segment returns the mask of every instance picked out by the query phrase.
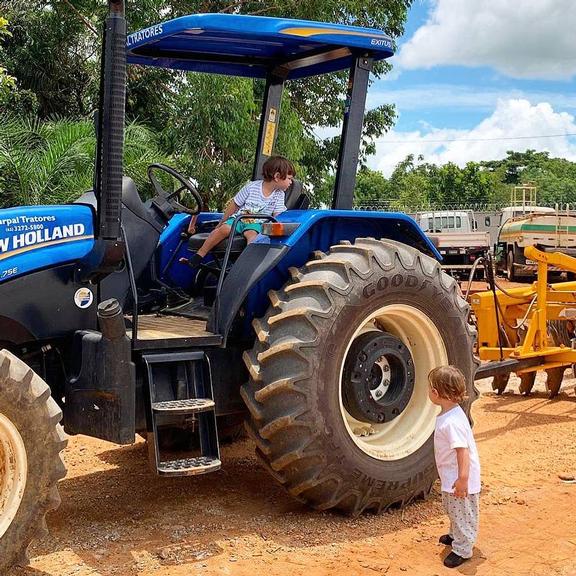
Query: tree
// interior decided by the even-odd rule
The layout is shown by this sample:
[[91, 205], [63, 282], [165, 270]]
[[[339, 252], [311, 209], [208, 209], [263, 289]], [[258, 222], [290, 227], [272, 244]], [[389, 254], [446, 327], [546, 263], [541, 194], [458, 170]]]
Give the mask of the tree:
[[371, 170], [366, 167], [362, 167], [359, 171], [357, 176], [355, 192], [355, 204], [368, 206], [372, 204], [377, 205], [385, 202], [390, 201], [390, 187], [386, 179], [381, 172]]
[[[47, 118], [51, 116], [74, 117], [85, 115], [95, 107], [98, 82], [98, 53], [99, 41], [96, 29], [89, 20], [96, 17], [99, 2], [95, 0], [80, 0], [78, 9], [68, 1], [24, 0], [0, 0], [0, 10], [10, 21], [11, 38], [5, 43], [5, 63], [8, 70], [15, 77], [20, 90], [30, 91], [38, 102], [37, 115], [41, 118]], [[84, 10], [89, 16], [82, 15]]]
[[527, 170], [539, 170], [549, 159], [549, 152], [537, 152], [533, 150], [527, 150], [524, 152], [508, 151], [506, 158], [499, 160], [482, 162], [481, 165], [490, 171], [498, 173], [500, 180], [507, 184], [518, 185], [527, 179], [525, 174]]
[[509, 187], [498, 179], [505, 178], [503, 169], [488, 169], [483, 163], [469, 162], [463, 169], [453, 163], [436, 166], [425, 162], [421, 155], [416, 161], [413, 155], [408, 155], [403, 161], [399, 163], [389, 180], [389, 195], [397, 200], [399, 206], [406, 206], [408, 211], [431, 206], [438, 207], [453, 205], [459, 206], [500, 202], [504, 195], [509, 195]]
[[[13, 90], [15, 86], [15, 78], [9, 75], [4, 67], [0, 66], [0, 103], [4, 101], [8, 96], [11, 90]], [[0, 40], [11, 35], [7, 29], [8, 21], [0, 16]], [[0, 44], [0, 57], [2, 56], [3, 50]]]
[[512, 187], [529, 181], [535, 183], [538, 195], [537, 200], [538, 204], [572, 203], [576, 201], [576, 164], [565, 159], [551, 158], [548, 152], [538, 152], [530, 149], [523, 152], [517, 152], [509, 151], [505, 159], [494, 161], [488, 161], [479, 163], [497, 180], [494, 195], [501, 203], [508, 203], [512, 200], [510, 195]]
[[432, 194], [431, 187], [431, 180], [429, 172], [433, 167], [423, 163], [423, 157], [419, 156], [415, 161], [414, 155], [410, 154], [403, 161], [399, 162], [389, 180], [389, 194], [391, 199], [395, 201], [392, 205], [403, 211], [414, 211], [430, 203]]
[[[258, 103], [263, 91], [263, 82], [246, 80], [212, 83], [205, 80], [191, 80], [195, 75], [150, 68], [129, 67], [127, 115], [161, 133], [167, 153], [171, 154], [195, 176], [216, 205], [249, 175], [252, 162], [246, 151], [254, 141], [258, 123]], [[6, 68], [15, 78], [20, 91], [33, 96], [37, 104], [27, 102], [29, 110], [35, 109], [39, 118], [84, 118], [93, 111], [97, 102], [99, 61], [100, 27], [106, 4], [100, 0], [0, 0], [0, 9], [10, 18], [12, 35], [6, 46]], [[137, 30], [157, 22], [194, 12], [229, 12], [298, 18], [376, 27], [386, 30], [392, 37], [400, 36], [411, 0], [390, 0], [386, 3], [360, 0], [341, 2], [298, 2], [283, 0], [270, 4], [254, 1], [224, 2], [220, 0], [128, 0], [126, 12], [130, 30]], [[338, 139], [319, 140], [313, 135], [317, 127], [339, 125], [348, 75], [341, 73], [289, 83], [288, 93], [283, 105], [277, 150], [297, 162], [300, 175], [307, 175], [312, 186], [321, 182], [337, 157]], [[373, 140], [393, 123], [394, 107], [386, 105], [367, 113], [361, 160], [374, 151]], [[389, 68], [388, 63], [378, 63], [375, 68], [375, 77], [384, 74]], [[184, 96], [192, 96], [188, 85], [193, 84], [197, 92], [188, 102]], [[238, 137], [240, 145], [234, 145], [230, 136]], [[217, 129], [213, 135], [206, 132], [211, 128]], [[233, 97], [240, 93], [239, 103]], [[239, 114], [234, 108], [240, 104]], [[223, 127], [226, 116], [228, 127]]]
[[[45, 122], [36, 119], [18, 118], [5, 115], [0, 117], [0, 208], [21, 205], [47, 204], [72, 202], [86, 191], [92, 189], [94, 166], [95, 134], [92, 123], [88, 121], [61, 120]], [[134, 179], [145, 197], [152, 192], [146, 173], [148, 165], [153, 162], [171, 163], [169, 158], [163, 155], [157, 143], [157, 138], [148, 128], [133, 123], [127, 126], [124, 163], [125, 173]]]

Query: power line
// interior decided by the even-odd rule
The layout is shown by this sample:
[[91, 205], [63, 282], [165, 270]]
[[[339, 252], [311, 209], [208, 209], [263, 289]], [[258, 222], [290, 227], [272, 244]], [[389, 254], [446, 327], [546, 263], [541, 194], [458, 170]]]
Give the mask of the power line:
[[439, 143], [462, 142], [476, 142], [491, 141], [514, 140], [545, 138], [571, 137], [576, 136], [576, 133], [563, 133], [565, 134], [543, 135], [507, 137], [479, 138], [454, 139], [434, 140], [423, 139], [417, 140], [385, 140], [379, 139], [378, 144], [393, 144], [416, 143]]

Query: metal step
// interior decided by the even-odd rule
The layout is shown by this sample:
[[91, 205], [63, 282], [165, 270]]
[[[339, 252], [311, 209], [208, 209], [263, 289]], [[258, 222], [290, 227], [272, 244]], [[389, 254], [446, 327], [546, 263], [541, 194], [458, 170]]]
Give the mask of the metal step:
[[218, 458], [203, 456], [186, 458], [159, 462], [157, 469], [158, 475], [184, 476], [204, 474], [218, 470], [221, 466], [221, 462]]
[[209, 411], [214, 409], [215, 405], [214, 401], [212, 399], [204, 398], [191, 398], [187, 399], [175, 400], [168, 401], [156, 402], [152, 404], [153, 411], [157, 413], [167, 413], [176, 415], [189, 414]]
[[195, 350], [174, 350], [141, 355], [147, 370], [150, 417], [150, 432], [149, 453], [150, 461], [159, 475], [180, 476], [204, 474], [220, 469], [221, 465], [217, 432], [216, 409], [213, 394], [209, 359], [203, 351]]

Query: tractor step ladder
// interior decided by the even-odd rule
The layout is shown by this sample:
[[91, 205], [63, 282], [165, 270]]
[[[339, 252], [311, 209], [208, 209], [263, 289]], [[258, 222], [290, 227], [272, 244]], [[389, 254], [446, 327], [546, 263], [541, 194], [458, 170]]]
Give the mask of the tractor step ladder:
[[[215, 471], [221, 467], [215, 410], [209, 361], [203, 351], [187, 351], [185, 352], [155, 353], [144, 354], [142, 358], [146, 366], [150, 403], [149, 458], [159, 475], [183, 476], [203, 474]], [[167, 450], [162, 449], [162, 434], [174, 432], [175, 428], [166, 427], [169, 423], [174, 423], [175, 416], [179, 423], [186, 422], [186, 428], [177, 427], [178, 439], [184, 446], [198, 431], [199, 445], [197, 451], [201, 454], [190, 456], [189, 449]], [[170, 382], [170, 386], [163, 385], [160, 390], [156, 384], [161, 377], [164, 383]]]

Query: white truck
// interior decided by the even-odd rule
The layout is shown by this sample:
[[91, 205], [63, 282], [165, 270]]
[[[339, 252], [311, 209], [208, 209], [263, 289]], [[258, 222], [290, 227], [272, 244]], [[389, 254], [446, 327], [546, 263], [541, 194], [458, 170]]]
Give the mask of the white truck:
[[503, 208], [499, 234], [496, 249], [496, 257], [498, 268], [506, 270], [508, 280], [515, 281], [524, 278], [532, 279], [536, 276], [537, 268], [537, 263], [526, 259], [524, 255], [524, 248], [528, 246], [535, 246], [541, 250], [547, 252], [557, 251], [576, 256], [576, 213], [567, 210], [562, 212], [554, 208], [522, 205]]
[[[475, 261], [490, 249], [490, 234], [486, 231], [479, 231], [472, 210], [444, 210], [416, 213], [415, 218], [420, 227], [436, 246], [443, 258], [442, 267], [454, 276], [467, 277]], [[483, 266], [479, 265], [477, 269], [479, 277], [483, 275]]]

